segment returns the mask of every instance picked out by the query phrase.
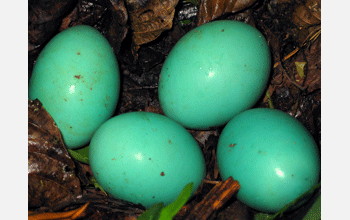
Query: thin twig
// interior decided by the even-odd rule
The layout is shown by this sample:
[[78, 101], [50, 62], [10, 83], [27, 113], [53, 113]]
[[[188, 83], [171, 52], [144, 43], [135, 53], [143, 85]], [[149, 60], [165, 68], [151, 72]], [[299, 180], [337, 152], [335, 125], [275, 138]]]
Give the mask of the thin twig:
[[229, 177], [226, 181], [217, 183], [201, 202], [196, 204], [193, 208], [191, 208], [190, 212], [186, 217], [184, 220], [194, 220], [192, 219], [201, 220], [205, 220], [207, 219], [225, 204], [232, 196], [236, 194], [240, 187], [238, 181], [234, 181], [232, 177]]

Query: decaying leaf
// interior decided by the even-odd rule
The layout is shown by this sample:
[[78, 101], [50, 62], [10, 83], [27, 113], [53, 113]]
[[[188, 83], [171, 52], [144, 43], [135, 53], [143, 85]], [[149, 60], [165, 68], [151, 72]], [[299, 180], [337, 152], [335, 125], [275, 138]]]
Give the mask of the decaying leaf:
[[295, 62], [296, 69], [298, 73], [300, 78], [303, 79], [305, 76], [304, 70], [306, 66], [307, 62]]
[[139, 48], [140, 45], [150, 42], [154, 40], [165, 30], [171, 29], [176, 6], [179, 0], [126, 0], [126, 5], [130, 16], [132, 33], [132, 38], [134, 46], [133, 50], [135, 55], [135, 53]]
[[64, 15], [70, 11], [74, 6], [75, 0], [65, 0], [53, 1], [39, 0], [35, 1], [33, 0], [29, 0], [28, 5], [28, 51], [32, 50], [44, 43], [57, 31]]
[[308, 68], [307, 77], [305, 81], [305, 85], [308, 85], [308, 89], [307, 87], [308, 92], [312, 92], [318, 89], [321, 89], [321, 40], [319, 37], [309, 48], [309, 49], [305, 51], [306, 59], [308, 63]]
[[78, 25], [82, 25], [86, 24], [93, 25], [97, 23], [103, 16], [105, 16], [107, 9], [105, 6], [98, 2], [94, 2], [89, 0], [81, 0], [77, 1], [76, 5], [73, 11], [67, 16], [62, 20], [62, 24], [60, 28], [60, 32], [70, 27]]
[[52, 209], [59, 204], [68, 200], [81, 193], [80, 183], [79, 179], [75, 176], [75, 165], [64, 146], [59, 130], [51, 117], [42, 106], [38, 100], [30, 101], [29, 99], [28, 104], [28, 208], [47, 207]]
[[321, 0], [307, 0], [305, 4], [300, 5], [296, 6], [295, 10], [293, 14], [293, 23], [300, 27], [306, 27], [306, 28], [310, 26], [320, 24], [321, 22]]
[[[250, 8], [255, 10], [240, 10], [250, 13], [253, 21], [266, 38], [269, 44], [273, 58], [271, 77], [268, 87], [268, 95], [255, 107], [266, 107], [270, 105], [294, 116], [303, 123], [315, 138], [316, 142], [320, 145], [321, 136], [321, 70], [320, 55], [321, 43], [320, 34], [321, 25], [305, 26], [296, 25], [300, 28], [295, 27], [293, 12], [296, 4], [302, 2], [310, 5], [313, 12], [320, 12], [320, 5], [312, 5], [309, 1], [275, 0], [273, 1], [260, 1], [258, 7]], [[87, 202], [91, 202], [84, 212], [84, 219], [135, 219], [145, 210], [141, 207], [129, 204], [125, 201], [114, 199], [93, 188], [89, 180], [92, 174], [88, 165], [76, 163], [76, 169], [72, 168], [71, 160], [62, 146], [60, 133], [50, 117], [46, 117], [47, 112], [42, 111], [38, 101], [30, 107], [29, 122], [36, 121], [29, 126], [33, 141], [29, 149], [30, 171], [41, 170], [38, 174], [28, 174], [29, 186], [29, 207], [41, 207], [35, 212], [54, 212], [58, 214], [80, 207]], [[161, 39], [153, 44], [145, 45], [138, 51], [139, 57], [137, 66], [132, 63], [133, 57], [121, 55], [125, 59], [119, 59], [121, 73], [123, 73], [123, 91], [118, 114], [132, 111], [145, 110], [162, 114], [157, 96], [158, 76], [164, 59], [169, 52], [174, 39], [178, 39], [195, 25], [192, 20], [191, 26], [174, 25], [182, 31], [170, 33], [171, 38]], [[75, 11], [62, 20], [68, 23], [62, 23], [61, 28], [66, 28], [78, 23], [91, 25], [97, 29], [113, 44], [121, 33], [116, 27], [121, 24], [126, 24], [127, 18], [135, 12], [148, 7], [149, 11], [143, 10], [146, 15], [156, 9], [150, 3], [158, 1], [144, 0], [75, 0]], [[206, 160], [207, 173], [204, 184], [199, 187], [197, 196], [185, 206], [183, 210], [189, 210], [205, 196], [212, 189], [212, 184], [221, 180], [216, 161], [216, 147], [221, 129], [202, 132], [198, 131], [192, 133], [199, 143]], [[228, 206], [220, 209], [216, 218], [221, 220], [230, 219], [239, 219], [244, 220], [252, 218], [252, 210], [236, 200]], [[70, 170], [76, 170], [79, 176], [84, 194], [77, 200], [70, 200], [74, 190], [79, 191], [73, 186], [74, 178], [69, 179], [69, 173], [76, 175]], [[306, 62], [307, 66], [304, 70], [305, 77], [300, 77], [294, 62]], [[50, 179], [54, 177], [70, 181], [70, 185], [66, 182], [55, 182]], [[208, 18], [225, 19], [224, 15], [216, 17], [208, 12]], [[182, 0], [182, 2], [210, 2], [207, 0]], [[61, 208], [53, 209], [54, 203], [63, 202]], [[28, 63], [30, 72], [36, 56]], [[111, 4], [119, 14], [112, 12]], [[161, 55], [154, 57], [152, 50]], [[116, 53], [118, 46], [111, 45]], [[52, 206], [47, 205], [46, 197]], [[56, 195], [60, 190], [61, 198]], [[219, 13], [218, 8], [212, 12]], [[301, 34], [300, 27], [305, 32]], [[238, 16], [240, 12], [233, 15]], [[234, 17], [230, 15], [229, 20]], [[132, 21], [128, 22], [132, 26]], [[54, 15], [59, 20], [61, 19]]]
[[79, 0], [74, 10], [67, 16], [63, 20], [59, 31], [62, 31], [70, 27], [78, 25], [89, 25], [94, 27], [100, 31], [107, 39], [111, 45], [113, 49], [116, 54], [118, 53], [122, 42], [126, 36], [128, 29], [127, 21], [128, 17], [127, 11], [124, 4], [124, 1], [120, 0], [97, 1], [91, 0]]
[[253, 5], [256, 1], [257, 0], [201, 0], [199, 8], [197, 22], [197, 26], [198, 26], [211, 21], [221, 16], [226, 13], [234, 13], [240, 11], [249, 7]]
[[124, 1], [118, 0], [110, 0], [108, 5], [109, 13], [109, 19], [106, 19], [105, 26], [106, 31], [105, 35], [108, 40], [113, 48], [115, 53], [117, 54], [118, 53], [122, 43], [126, 36], [128, 31], [128, 27], [127, 23], [128, 19], [128, 14], [125, 6]]

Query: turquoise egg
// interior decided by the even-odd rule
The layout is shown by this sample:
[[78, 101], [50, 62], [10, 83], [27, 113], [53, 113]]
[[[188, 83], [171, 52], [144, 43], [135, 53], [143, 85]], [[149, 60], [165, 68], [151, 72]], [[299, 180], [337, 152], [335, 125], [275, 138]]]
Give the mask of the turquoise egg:
[[43, 49], [35, 63], [29, 85], [29, 98], [33, 100], [38, 98], [52, 117], [60, 130], [67, 148], [73, 149], [81, 147], [87, 144], [90, 140], [94, 132], [99, 126], [113, 115], [118, 101], [120, 82], [119, 69], [116, 57], [108, 41], [97, 30], [88, 26], [82, 25], [72, 27], [56, 35]]
[[264, 212], [272, 213], [276, 212], [297, 198], [318, 183], [320, 179], [320, 156], [317, 145], [308, 131], [299, 121], [287, 114], [279, 110], [259, 108], [248, 110], [235, 116], [224, 128], [219, 139], [217, 151], [217, 159], [219, 171], [224, 180], [231, 176], [240, 183], [241, 187], [236, 197], [242, 202], [254, 209]]
[[177, 42], [169, 54], [161, 70], [158, 92], [161, 107], [166, 115], [188, 128], [195, 129], [203, 129], [223, 125], [237, 114], [252, 107], [262, 95], [269, 77], [271, 61], [269, 48], [263, 35], [255, 28], [242, 22], [225, 20], [223, 21], [214, 21], [200, 26], [189, 32]]
[[200, 147], [196, 141], [187, 130], [177, 123], [169, 118], [158, 114], [146, 112], [132, 112], [119, 115], [110, 119], [101, 126], [93, 136], [90, 144], [89, 155], [89, 161], [92, 172], [97, 181], [105, 191], [115, 198], [141, 204], [148, 209], [152, 204], [162, 202], [167, 205], [174, 201], [180, 194], [182, 190], [188, 183], [193, 182], [194, 184], [192, 194], [197, 189], [205, 175], [205, 162]]

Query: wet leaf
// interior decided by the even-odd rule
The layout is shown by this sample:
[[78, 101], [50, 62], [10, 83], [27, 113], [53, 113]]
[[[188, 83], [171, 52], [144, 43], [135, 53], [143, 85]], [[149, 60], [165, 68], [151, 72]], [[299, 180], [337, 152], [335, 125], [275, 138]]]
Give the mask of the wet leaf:
[[211, 21], [221, 16], [226, 13], [234, 13], [240, 11], [249, 7], [253, 5], [256, 1], [257, 0], [202, 0], [199, 7], [197, 24], [198, 26]]
[[175, 11], [175, 7], [179, 0], [126, 0], [126, 5], [130, 16], [132, 33], [132, 38], [134, 46], [133, 50], [135, 55], [135, 53], [139, 48], [140, 45], [150, 42], [156, 39], [163, 31], [171, 29]]
[[80, 183], [79, 179], [75, 176], [75, 165], [64, 146], [59, 130], [51, 117], [42, 106], [38, 100], [30, 101], [29, 99], [28, 104], [28, 208], [47, 207], [52, 209], [60, 203], [64, 202], [71, 199], [75, 196], [81, 193]]

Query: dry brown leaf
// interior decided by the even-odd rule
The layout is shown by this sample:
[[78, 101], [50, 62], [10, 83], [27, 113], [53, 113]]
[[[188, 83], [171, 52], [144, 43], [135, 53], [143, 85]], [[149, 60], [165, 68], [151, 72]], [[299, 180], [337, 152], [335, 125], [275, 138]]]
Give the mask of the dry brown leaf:
[[319, 37], [310, 47], [309, 49], [305, 50], [306, 60], [308, 64], [307, 76], [304, 84], [307, 85], [307, 91], [311, 93], [315, 91], [316, 90], [321, 89], [321, 40]]
[[198, 15], [197, 26], [198, 26], [211, 21], [221, 16], [226, 13], [234, 13], [240, 11], [249, 7], [253, 5], [256, 1], [257, 0], [201, 0], [199, 8]]
[[295, 9], [294, 13], [293, 14], [293, 23], [297, 25], [298, 27], [302, 28], [306, 28], [310, 26], [320, 24], [321, 22], [321, 0], [307, 0], [305, 4], [303, 5], [298, 5]]
[[51, 209], [61, 203], [69, 200], [81, 193], [80, 182], [75, 173], [75, 165], [64, 146], [60, 133], [53, 120], [38, 100], [30, 101], [29, 99], [28, 104], [28, 207], [30, 208], [47, 207]]
[[150, 42], [156, 39], [165, 30], [171, 29], [176, 6], [179, 0], [152, 0], [148, 1], [134, 0], [126, 0], [126, 5], [130, 16], [131, 24], [131, 28], [133, 33], [132, 37], [134, 46], [133, 50], [134, 56], [140, 45]]

